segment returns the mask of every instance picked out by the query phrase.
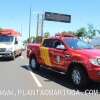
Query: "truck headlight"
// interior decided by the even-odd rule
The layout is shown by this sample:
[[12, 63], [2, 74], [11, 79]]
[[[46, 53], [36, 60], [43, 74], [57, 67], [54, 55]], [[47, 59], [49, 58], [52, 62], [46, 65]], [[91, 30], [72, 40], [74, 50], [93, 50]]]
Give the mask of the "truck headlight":
[[94, 59], [90, 59], [91, 64], [98, 66], [100, 66], [100, 58], [96, 58]]
[[100, 58], [97, 58], [97, 61], [100, 66]]
[[6, 51], [8, 52], [12, 52], [13, 50], [12, 46], [11, 48], [7, 48]]

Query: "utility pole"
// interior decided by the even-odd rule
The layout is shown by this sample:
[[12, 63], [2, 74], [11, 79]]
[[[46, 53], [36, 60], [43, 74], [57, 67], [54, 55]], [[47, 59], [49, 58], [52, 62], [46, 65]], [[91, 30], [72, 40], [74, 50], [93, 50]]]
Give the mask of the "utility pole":
[[30, 7], [29, 16], [29, 40], [30, 42], [30, 38], [31, 28], [31, 9]]
[[21, 37], [22, 35], [22, 23], [20, 27]]
[[41, 25], [41, 37], [43, 38], [44, 35], [43, 32], [44, 20], [44, 14], [42, 14], [42, 18], [41, 22], [42, 20]]
[[38, 37], [39, 31], [39, 14], [37, 14], [37, 24], [36, 35], [36, 39]]

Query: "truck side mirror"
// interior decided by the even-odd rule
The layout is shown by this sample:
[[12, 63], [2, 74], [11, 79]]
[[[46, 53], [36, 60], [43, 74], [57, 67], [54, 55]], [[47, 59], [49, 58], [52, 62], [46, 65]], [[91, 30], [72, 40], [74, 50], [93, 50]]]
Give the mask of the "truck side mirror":
[[18, 41], [15, 41], [15, 44], [18, 44]]
[[61, 50], [66, 50], [65, 46], [63, 45], [59, 45], [55, 48]]

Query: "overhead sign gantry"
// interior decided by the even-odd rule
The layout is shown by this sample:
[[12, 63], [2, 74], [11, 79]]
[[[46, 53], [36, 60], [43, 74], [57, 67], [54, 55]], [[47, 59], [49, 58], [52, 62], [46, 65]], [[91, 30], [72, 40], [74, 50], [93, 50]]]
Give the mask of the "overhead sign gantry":
[[49, 12], [45, 12], [45, 15], [44, 20], [53, 21], [59, 22], [70, 23], [71, 21], [71, 15], [63, 14], [55, 13]]
[[[44, 12], [46, 13], [42, 14], [42, 18], [41, 21], [42, 19], [40, 26], [41, 24], [41, 29], [40, 27], [41, 31], [41, 35], [43, 38], [43, 32], [44, 34], [43, 29], [44, 25], [44, 21], [51, 21], [60, 22], [67, 23], [71, 23], [71, 15], [63, 14], [50, 12]], [[38, 36], [39, 24], [39, 13], [37, 16], [37, 35], [35, 36]]]

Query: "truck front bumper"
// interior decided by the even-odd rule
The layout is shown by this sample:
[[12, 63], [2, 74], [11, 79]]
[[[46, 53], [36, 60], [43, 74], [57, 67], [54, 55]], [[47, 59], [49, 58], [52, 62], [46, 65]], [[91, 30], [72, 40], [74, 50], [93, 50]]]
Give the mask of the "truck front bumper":
[[100, 83], [100, 67], [98, 66], [96, 66], [92, 65], [92, 69], [88, 71], [90, 72], [88, 73], [91, 80], [92, 79], [94, 81], [99, 81]]
[[13, 56], [13, 52], [0, 52], [0, 58], [8, 58]]

